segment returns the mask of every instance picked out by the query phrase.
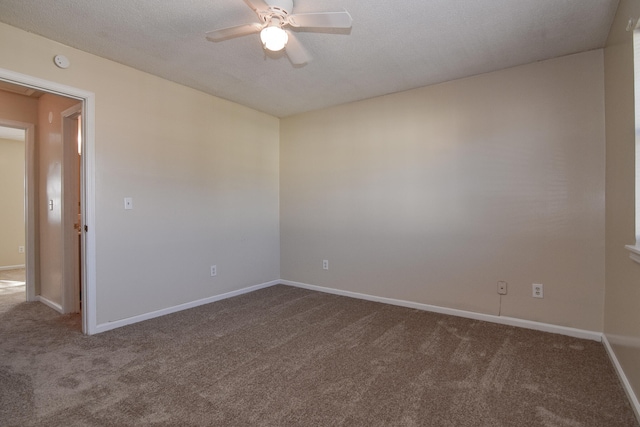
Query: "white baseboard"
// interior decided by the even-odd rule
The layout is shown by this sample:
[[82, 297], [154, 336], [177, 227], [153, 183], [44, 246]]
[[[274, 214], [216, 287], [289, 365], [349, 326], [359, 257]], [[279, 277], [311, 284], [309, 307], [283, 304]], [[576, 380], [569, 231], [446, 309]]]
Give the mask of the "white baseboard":
[[0, 266], [0, 271], [7, 270], [21, 269], [25, 268], [25, 264], [21, 264], [23, 265], [4, 266]]
[[347, 291], [290, 281], [282, 279], [281, 283], [296, 287], [355, 298], [432, 312], [501, 324], [569, 336], [577, 338], [586, 339], [601, 342], [603, 333], [579, 329], [532, 321], [502, 316], [498, 316], [455, 309], [419, 303], [410, 301], [394, 299]]
[[63, 309], [61, 305], [51, 301], [48, 299], [40, 295], [37, 295], [35, 299], [35, 300], [44, 304], [62, 314], [64, 313]]
[[166, 315], [203, 305], [226, 299], [248, 293], [261, 289], [273, 286], [282, 282], [279, 280], [272, 281], [256, 285], [214, 296], [186, 303], [147, 313], [123, 319], [108, 322], [97, 325], [94, 333], [99, 333], [147, 320]]
[[603, 334], [602, 339], [605, 348], [621, 382], [637, 419], [640, 423], [640, 403], [621, 365], [618, 360], [616, 355], [608, 339], [606, 334]]

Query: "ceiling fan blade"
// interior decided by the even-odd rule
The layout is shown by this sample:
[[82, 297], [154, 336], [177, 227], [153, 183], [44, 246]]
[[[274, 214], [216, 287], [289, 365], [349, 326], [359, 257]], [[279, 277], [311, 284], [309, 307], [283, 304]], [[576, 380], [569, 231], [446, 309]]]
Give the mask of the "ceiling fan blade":
[[288, 35], [288, 41], [285, 50], [288, 57], [292, 64], [297, 65], [302, 65], [311, 61], [312, 57], [311, 56], [297, 38], [291, 31], [287, 31]]
[[269, 5], [263, 0], [244, 0], [247, 5], [252, 9], [255, 11], [264, 11], [269, 10]]
[[250, 23], [252, 24], [247, 24], [236, 26], [210, 31], [206, 33], [207, 40], [215, 42], [223, 41], [229, 39], [233, 38], [247, 35], [259, 32], [263, 26], [258, 23]]
[[288, 17], [288, 21], [291, 26], [296, 27], [327, 28], [351, 28], [353, 20], [350, 14], [346, 11], [340, 12], [331, 12], [309, 13], [295, 14]]

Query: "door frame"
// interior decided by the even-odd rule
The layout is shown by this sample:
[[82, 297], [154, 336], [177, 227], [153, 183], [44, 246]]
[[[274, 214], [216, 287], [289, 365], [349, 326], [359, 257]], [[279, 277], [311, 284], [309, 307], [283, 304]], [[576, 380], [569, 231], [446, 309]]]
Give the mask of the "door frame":
[[[96, 237], [95, 165], [95, 94], [91, 92], [54, 82], [0, 68], [0, 80], [21, 86], [43, 91], [54, 94], [76, 99], [82, 102], [82, 135], [81, 180], [80, 184], [81, 190], [80, 198], [82, 216], [84, 220], [84, 229], [82, 233], [82, 266], [82, 332], [91, 335], [97, 332], [96, 293]], [[27, 241], [36, 240], [35, 216], [33, 222], [27, 224]], [[32, 261], [31, 268], [35, 268], [35, 258], [30, 260], [27, 253], [27, 262]], [[34, 249], [34, 245], [26, 245]]]
[[37, 271], [35, 267], [37, 262], [36, 233], [34, 232], [36, 225], [36, 212], [37, 208], [35, 202], [35, 184], [37, 181], [35, 174], [35, 124], [11, 120], [0, 118], [0, 126], [25, 130], [24, 143], [24, 164], [25, 168], [24, 177], [24, 199], [25, 241], [26, 301], [36, 301], [36, 295], [35, 284], [37, 283], [36, 276]]

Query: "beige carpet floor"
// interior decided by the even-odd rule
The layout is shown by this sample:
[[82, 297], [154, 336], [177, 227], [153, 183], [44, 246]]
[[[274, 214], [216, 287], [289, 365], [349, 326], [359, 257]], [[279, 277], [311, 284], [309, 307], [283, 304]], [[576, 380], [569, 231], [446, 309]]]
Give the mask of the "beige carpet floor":
[[79, 332], [79, 315], [61, 316], [42, 304], [22, 302], [18, 294], [0, 296], [0, 426], [467, 426], [626, 427], [639, 426], [601, 343], [347, 298], [279, 285], [227, 300], [88, 337]]

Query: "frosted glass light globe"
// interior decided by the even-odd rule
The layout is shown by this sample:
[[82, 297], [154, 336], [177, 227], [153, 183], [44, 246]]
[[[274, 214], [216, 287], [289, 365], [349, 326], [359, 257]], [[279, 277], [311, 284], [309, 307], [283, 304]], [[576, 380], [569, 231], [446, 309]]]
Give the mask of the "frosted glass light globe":
[[282, 28], [275, 26], [268, 26], [261, 30], [260, 37], [264, 47], [265, 48], [272, 51], [279, 51], [284, 48], [288, 41], [288, 36], [286, 32]]

